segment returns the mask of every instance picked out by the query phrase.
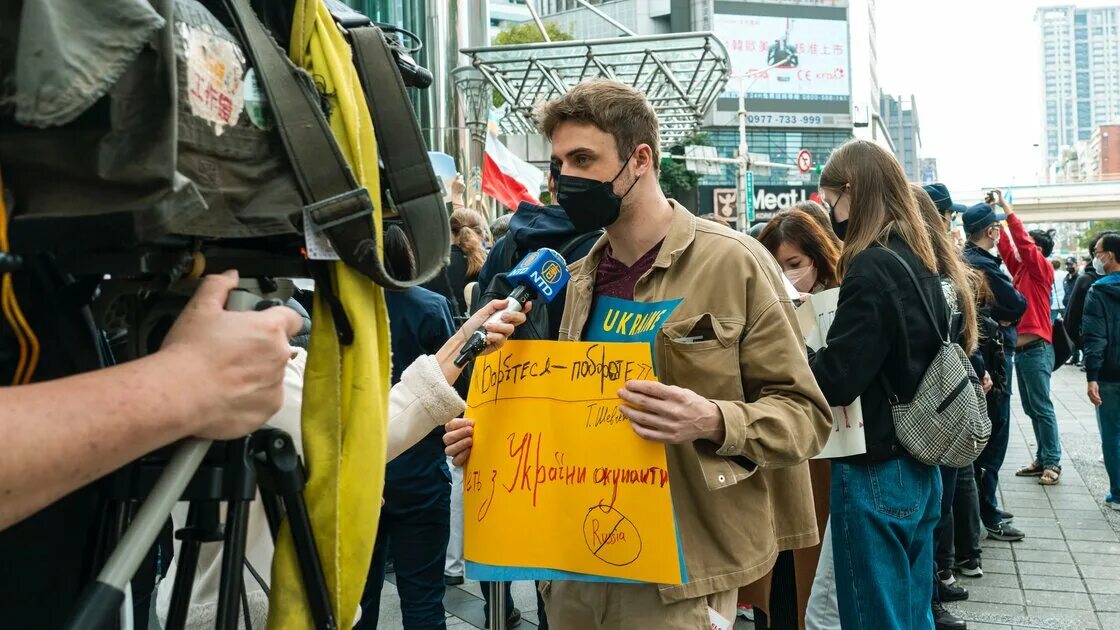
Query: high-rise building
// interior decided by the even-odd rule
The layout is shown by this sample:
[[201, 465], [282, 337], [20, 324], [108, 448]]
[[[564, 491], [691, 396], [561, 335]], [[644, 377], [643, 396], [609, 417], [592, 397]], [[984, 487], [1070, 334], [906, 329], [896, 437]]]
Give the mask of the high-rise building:
[[1089, 141], [1096, 127], [1120, 119], [1120, 7], [1082, 8], [1071, 6], [1042, 7], [1035, 13], [1041, 36], [1041, 66], [1043, 78], [1042, 127], [1043, 157], [1047, 167], [1062, 157], [1062, 148], [1074, 148], [1078, 141]]
[[[692, 31], [713, 31], [726, 46], [733, 75], [745, 74], [748, 152], [765, 155], [773, 162], [794, 165], [801, 150], [810, 151], [814, 164], [824, 164], [834, 149], [853, 137], [853, 126], [877, 129], [875, 141], [882, 141], [885, 135], [879, 122], [878, 85], [871, 68], [874, 64], [874, 26], [875, 0], [784, 0], [589, 0], [595, 7], [640, 36]], [[775, 168], [753, 176], [756, 217], [767, 220], [780, 205], [812, 196], [816, 190], [817, 175]], [[622, 31], [573, 0], [539, 0], [536, 5], [546, 20], [552, 21], [578, 39], [594, 39], [620, 36]], [[733, 78], [709, 115], [704, 130], [721, 157], [734, 157], [740, 144], [737, 118], [739, 81]], [[710, 213], [716, 210], [716, 198], [736, 189], [737, 168], [725, 165], [720, 175], [709, 175], [701, 179], [696, 212]], [[853, 109], [858, 109], [863, 121], [853, 121]]]
[[880, 112], [884, 126], [889, 134], [895, 154], [902, 165], [908, 179], [913, 182], [922, 182], [922, 171], [920, 159], [921, 146], [920, 125], [916, 100], [912, 94], [910, 97], [894, 96], [883, 93], [880, 96]]
[[925, 184], [931, 184], [939, 181], [938, 173], [937, 158], [919, 158], [921, 176], [920, 183]]

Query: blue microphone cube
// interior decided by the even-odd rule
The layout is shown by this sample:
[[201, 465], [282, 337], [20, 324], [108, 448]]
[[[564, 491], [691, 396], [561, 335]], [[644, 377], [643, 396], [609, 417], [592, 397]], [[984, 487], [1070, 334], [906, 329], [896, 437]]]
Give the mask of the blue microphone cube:
[[542, 299], [546, 302], [551, 302], [566, 284], [570, 277], [564, 258], [557, 251], [547, 248], [541, 248], [529, 254], [507, 274], [507, 279], [511, 284], [524, 286], [531, 289]]

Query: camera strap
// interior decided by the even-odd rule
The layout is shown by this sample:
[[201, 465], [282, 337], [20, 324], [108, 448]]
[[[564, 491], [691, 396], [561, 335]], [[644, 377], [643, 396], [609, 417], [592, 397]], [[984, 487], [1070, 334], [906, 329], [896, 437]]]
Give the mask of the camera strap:
[[423, 137], [397, 65], [383, 32], [376, 25], [348, 29], [354, 60], [382, 151], [380, 156], [383, 164], [382, 179], [388, 204], [385, 210], [387, 217], [390, 210], [399, 216], [413, 249], [416, 262], [416, 277], [425, 283], [449, 263], [450, 226], [443, 196], [435, 176]]
[[[273, 115], [305, 204], [306, 215], [313, 224], [311, 229], [325, 233], [342, 261], [383, 287], [402, 289], [421, 284], [435, 273], [427, 268], [428, 276], [421, 274], [409, 281], [394, 279], [385, 270], [376, 241], [374, 208], [369, 191], [359, 185], [337, 144], [322, 110], [319, 94], [310, 78], [290, 61], [261, 23], [247, 0], [226, 0], [227, 7], [270, 103]], [[450, 240], [448, 236], [440, 241], [446, 253]], [[417, 232], [417, 226], [410, 229], [410, 234], [430, 234], [439, 232]], [[435, 239], [425, 238], [413, 243], [432, 243]]]

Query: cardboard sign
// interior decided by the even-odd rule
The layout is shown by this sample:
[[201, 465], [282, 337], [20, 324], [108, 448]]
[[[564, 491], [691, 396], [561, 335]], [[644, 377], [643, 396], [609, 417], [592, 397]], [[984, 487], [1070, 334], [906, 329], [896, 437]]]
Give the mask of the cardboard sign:
[[616, 343], [512, 341], [495, 353], [479, 359], [474, 367], [466, 417], [475, 419], [474, 446], [464, 477], [464, 538], [468, 577], [475, 579], [598, 579], [646, 581], [667, 584], [683, 583], [684, 575], [669, 488], [669, 476], [664, 445], [639, 439], [621, 413], [617, 393], [628, 380], [653, 380], [651, 353], [647, 343]]
[[[858, 397], [851, 405], [844, 407], [832, 407], [833, 428], [825, 447], [815, 459], [827, 459], [862, 454], [866, 453], [865, 433], [861, 402]], [[826, 346], [826, 340], [836, 312], [840, 288], [819, 292], [795, 310], [806, 345], [815, 351]]]

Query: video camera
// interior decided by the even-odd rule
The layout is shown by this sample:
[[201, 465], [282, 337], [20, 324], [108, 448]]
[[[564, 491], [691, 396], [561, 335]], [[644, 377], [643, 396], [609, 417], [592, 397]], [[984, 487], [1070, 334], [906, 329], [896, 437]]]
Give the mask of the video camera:
[[[145, 44], [134, 56], [107, 63], [94, 35], [82, 41], [60, 42], [57, 47], [91, 47], [89, 65], [73, 67], [73, 58], [40, 58], [41, 73], [13, 81], [16, 66], [38, 52], [34, 20], [0, 31], [0, 76], [0, 85], [15, 86], [10, 107], [0, 113], [0, 164], [9, 196], [11, 255], [3, 264], [18, 267], [19, 257], [50, 255], [62, 271], [88, 279], [89, 293], [145, 304], [164, 294], [171, 297], [202, 275], [236, 268], [243, 278], [299, 278], [313, 275], [309, 239], [330, 243], [342, 261], [381, 285], [399, 289], [426, 281], [446, 263], [450, 239], [445, 207], [405, 86], [426, 88], [433, 77], [411, 57], [422, 45], [414, 35], [390, 26], [384, 32], [367, 17], [334, 0], [325, 2], [347, 39], [379, 144], [382, 190], [366, 191], [350, 168], [330, 129], [329, 116], [337, 107], [321, 82], [290, 61], [269, 33], [290, 33], [292, 16], [256, 0], [181, 0], [152, 5], [168, 14], [153, 17]], [[373, 210], [379, 197], [385, 222], [399, 222], [412, 243], [417, 262], [417, 277], [408, 281], [391, 277], [381, 261]], [[103, 96], [70, 91], [60, 95], [81, 103], [67, 112], [55, 111], [29, 95], [70, 88], [61, 82], [68, 76], [111, 86]], [[55, 24], [52, 32], [85, 32], [74, 24]], [[109, 321], [118, 316], [114, 306], [101, 313]], [[78, 20], [78, 16], [52, 15], [57, 21]]]

